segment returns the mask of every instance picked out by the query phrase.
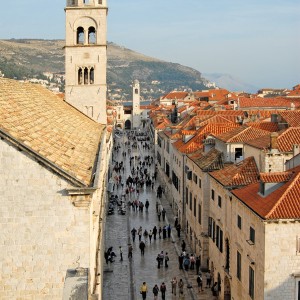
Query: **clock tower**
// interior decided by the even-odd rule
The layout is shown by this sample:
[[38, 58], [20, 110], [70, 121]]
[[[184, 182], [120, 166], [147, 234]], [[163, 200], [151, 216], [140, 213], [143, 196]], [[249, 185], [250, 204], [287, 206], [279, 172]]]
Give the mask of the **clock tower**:
[[140, 85], [138, 80], [134, 80], [133, 85], [133, 98], [132, 105], [133, 103], [132, 114], [132, 127], [135, 128], [139, 128], [141, 124], [140, 105]]
[[106, 124], [107, 120], [106, 111], [106, 94], [107, 90], [106, 77], [107, 55], [107, 14], [108, 10], [106, 0], [67, 0], [65, 11], [66, 19], [66, 34], [65, 57], [65, 97], [66, 101], [99, 123]]

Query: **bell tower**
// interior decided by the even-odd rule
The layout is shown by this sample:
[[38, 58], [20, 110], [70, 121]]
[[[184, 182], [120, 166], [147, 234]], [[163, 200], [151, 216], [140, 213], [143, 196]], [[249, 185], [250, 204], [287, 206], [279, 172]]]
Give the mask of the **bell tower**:
[[138, 80], [134, 80], [133, 85], [133, 98], [132, 105], [133, 103], [132, 116], [132, 127], [135, 128], [139, 128], [141, 124], [140, 108], [140, 85]]
[[106, 111], [106, 94], [107, 90], [106, 79], [107, 53], [107, 14], [108, 10], [106, 0], [67, 0], [65, 9], [66, 21], [65, 69], [65, 97], [66, 101], [99, 123], [106, 124], [107, 120]]

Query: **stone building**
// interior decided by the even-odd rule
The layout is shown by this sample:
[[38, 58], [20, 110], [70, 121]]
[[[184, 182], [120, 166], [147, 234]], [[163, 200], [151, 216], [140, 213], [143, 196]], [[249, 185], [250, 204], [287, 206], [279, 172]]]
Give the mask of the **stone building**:
[[40, 86], [6, 79], [0, 79], [0, 165], [1, 169], [0, 228], [1, 234], [0, 241], [1, 255], [0, 299], [62, 299], [66, 274], [69, 269], [83, 268], [88, 278], [88, 290], [90, 295], [100, 295], [95, 298], [101, 298], [101, 283], [102, 241], [104, 213], [107, 144], [105, 126], [94, 121], [49, 91]]
[[66, 35], [65, 58], [65, 72], [66, 76], [65, 89], [65, 95], [66, 101], [99, 123], [106, 124], [106, 94], [107, 90], [106, 79], [107, 51], [107, 9], [106, 0], [67, 0], [65, 11], [66, 15]]

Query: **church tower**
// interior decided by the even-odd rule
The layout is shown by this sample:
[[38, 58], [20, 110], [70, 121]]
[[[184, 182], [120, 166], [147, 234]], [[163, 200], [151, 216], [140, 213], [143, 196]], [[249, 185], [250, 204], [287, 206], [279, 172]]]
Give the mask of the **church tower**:
[[107, 14], [108, 10], [106, 0], [67, 0], [65, 11], [66, 17], [66, 34], [65, 57], [65, 97], [66, 101], [99, 123], [106, 124], [107, 120], [106, 111], [106, 94], [107, 90], [106, 79], [107, 51]]
[[132, 115], [132, 127], [135, 128], [139, 128], [141, 124], [140, 107], [140, 85], [138, 80], [134, 80], [133, 85], [133, 98], [132, 105], [133, 103]]

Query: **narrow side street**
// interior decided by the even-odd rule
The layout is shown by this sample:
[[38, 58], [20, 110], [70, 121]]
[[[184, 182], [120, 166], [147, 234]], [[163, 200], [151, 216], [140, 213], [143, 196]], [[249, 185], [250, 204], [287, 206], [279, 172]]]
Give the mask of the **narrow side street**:
[[[150, 167], [146, 166], [148, 173], [151, 179], [155, 171], [154, 151], [151, 142], [146, 142], [150, 149], [143, 148], [141, 140], [137, 142], [137, 147], [132, 147], [133, 143], [126, 135], [116, 138], [116, 146], [120, 146], [118, 150], [114, 152], [113, 156], [114, 162], [123, 163], [124, 171], [121, 167], [119, 174], [122, 178], [118, 186], [116, 183], [114, 190], [111, 195], [118, 195], [118, 199], [125, 199], [126, 207], [126, 213], [123, 215], [117, 211], [122, 206], [114, 205], [114, 213], [106, 216], [106, 225], [105, 240], [106, 250], [111, 246], [116, 255], [113, 262], [104, 263], [103, 299], [108, 300], [129, 300], [142, 299], [140, 292], [141, 285], [145, 281], [148, 288], [147, 299], [153, 299], [153, 294], [152, 289], [156, 283], [159, 288], [163, 282], [166, 284], [166, 299], [183, 299], [187, 300], [200, 299], [214, 299], [210, 288], [206, 288], [206, 279], [205, 274], [202, 274], [203, 282], [203, 291], [198, 292], [196, 270], [192, 270], [184, 271], [179, 269], [179, 263], [178, 256], [182, 253], [181, 244], [184, 239], [184, 235], [181, 231], [181, 238], [177, 238], [177, 232], [174, 227], [174, 223], [175, 219], [169, 202], [164, 193], [159, 200], [156, 195], [157, 187], [161, 184], [159, 176], [159, 173], [153, 187], [144, 185], [137, 193], [135, 184], [133, 187], [134, 191], [126, 195], [126, 180], [129, 176], [136, 177], [131, 172], [132, 167], [136, 168], [142, 164], [147, 156], [153, 157], [153, 162]], [[131, 232], [134, 227], [137, 231], [142, 226], [142, 233], [146, 230], [149, 232], [156, 226], [158, 230], [170, 224], [171, 228], [171, 235], [164, 238], [162, 232], [160, 239], [158, 232], [155, 240], [153, 235], [150, 243], [149, 237], [142, 236], [141, 240], [145, 242], [145, 254], [141, 255], [138, 233], [136, 233], [135, 243], [133, 242]], [[175, 276], [178, 282], [181, 278], [184, 283], [184, 296], [180, 298], [177, 284], [177, 292], [176, 296], [171, 293], [171, 281]], [[150, 205], [147, 212], [144, 206], [143, 211], [135, 210], [127, 203], [138, 200], [145, 204], [148, 199]], [[169, 255], [168, 267], [165, 267], [165, 262], [158, 268], [157, 256], [162, 252]], [[166, 212], [165, 220], [161, 217], [159, 222], [156, 207], [157, 200], [160, 209], [164, 208]], [[132, 243], [133, 251], [133, 255], [132, 259], [128, 258], [128, 247]], [[123, 255], [123, 261], [120, 260], [120, 246], [122, 247]], [[187, 254], [192, 254], [187, 244], [186, 251]], [[130, 166], [130, 157], [134, 157], [131, 167]], [[158, 299], [162, 299], [161, 291], [159, 292]], [[126, 153], [126, 158], [124, 155], [124, 150]], [[127, 145], [130, 140], [130, 146]]]

